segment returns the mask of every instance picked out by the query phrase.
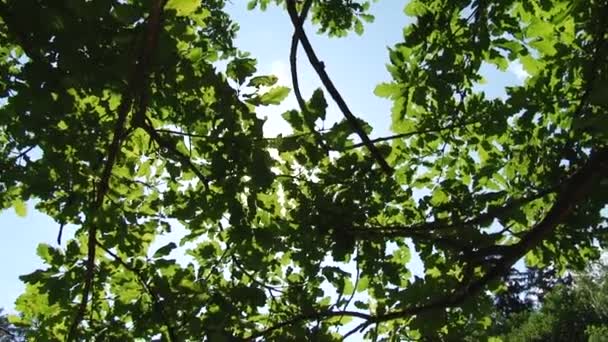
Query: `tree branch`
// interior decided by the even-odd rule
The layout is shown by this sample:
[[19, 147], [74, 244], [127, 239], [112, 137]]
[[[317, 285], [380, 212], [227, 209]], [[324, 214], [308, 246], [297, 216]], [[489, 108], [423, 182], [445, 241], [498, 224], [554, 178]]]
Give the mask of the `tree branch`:
[[553, 186], [531, 195], [512, 199], [500, 207], [494, 208], [467, 220], [452, 222], [448, 220], [440, 220], [432, 222], [427, 222], [419, 223], [407, 226], [398, 225], [357, 228], [357, 230], [377, 230], [381, 232], [395, 234], [396, 237], [400, 233], [404, 234], [403, 237], [409, 237], [408, 233], [427, 232], [441, 230], [447, 230], [476, 225], [491, 220], [500, 216], [515, 208], [544, 197], [558, 190], [559, 186]]
[[496, 265], [480, 278], [466, 285], [449, 295], [424, 305], [417, 306], [375, 317], [372, 322], [382, 322], [418, 314], [432, 309], [452, 307], [459, 305], [467, 299], [478, 293], [490, 282], [502, 276], [521, 258], [528, 252], [537, 246], [544, 240], [571, 214], [575, 207], [586, 198], [601, 179], [605, 179], [608, 172], [608, 147], [599, 151], [594, 152], [586, 164], [575, 174], [568, 179], [563, 185], [556, 201], [543, 220], [534, 227], [516, 244], [509, 246]]
[[[124, 135], [126, 120], [135, 98], [142, 93], [148, 74], [148, 66], [156, 46], [162, 22], [162, 13], [166, 0], [156, 0], [148, 17], [145, 35], [145, 42], [136, 61], [129, 83], [118, 110], [118, 117], [115, 124], [112, 142], [108, 145], [107, 159], [103, 169], [91, 210], [95, 214], [103, 205], [103, 200], [109, 189], [109, 180], [122, 143], [122, 139]], [[84, 317], [94, 277], [95, 259], [97, 241], [96, 237], [97, 231], [96, 215], [86, 216], [90, 217], [84, 225], [88, 225], [87, 234], [88, 233], [86, 270], [81, 302], [69, 329], [67, 341], [75, 341], [78, 326]]]
[[369, 320], [373, 319], [372, 315], [354, 311], [342, 310], [344, 311], [332, 311], [328, 310], [326, 311], [307, 314], [301, 314], [294, 317], [286, 321], [281, 322], [264, 330], [254, 334], [247, 338], [246, 340], [254, 340], [260, 337], [266, 336], [274, 331], [293, 324], [304, 321], [325, 319], [338, 316], [346, 316]]
[[325, 87], [332, 97], [355, 132], [370, 152], [372, 156], [388, 176], [392, 175], [393, 171], [381, 154], [377, 147], [371, 141], [361, 126], [357, 118], [352, 113], [339, 92], [336, 88], [326, 72], [324, 64], [319, 60], [301, 25], [299, 16], [296, 9], [294, 0], [287, 0], [286, 2], [288, 11], [295, 30], [295, 34], [301, 43], [311, 64], [321, 80]]
[[[379, 142], [383, 142], [402, 138], [406, 138], [411, 136], [432, 133], [437, 133], [457, 128], [461, 128], [481, 122], [482, 121], [476, 120], [475, 121], [450, 125], [443, 127], [421, 130], [414, 131], [397, 134], [385, 137], [382, 137], [370, 140], [374, 144]], [[351, 146], [346, 147], [346, 149], [353, 149], [363, 147], [367, 145], [363, 143], [359, 143]]]
[[[298, 104], [303, 114], [308, 114], [308, 108], [300, 90], [298, 77], [297, 64], [297, 49], [299, 41], [298, 36], [295, 31], [292, 37], [290, 52], [290, 68], [293, 87]], [[329, 153], [330, 149], [316, 130], [313, 122], [309, 122], [305, 116], [304, 121], [309, 129], [314, 135], [315, 139], [320, 146], [324, 149], [326, 153]], [[306, 18], [313, 1], [311, 0], [306, 0], [298, 17], [298, 21], [297, 25], [301, 28]]]
[[160, 136], [153, 126], [151, 120], [145, 116], [145, 120], [140, 125], [157, 144], [170, 152], [174, 155], [192, 171], [203, 184], [206, 190], [209, 191], [209, 181], [187, 155], [185, 155], [182, 153], [169, 141]]
[[10, 338], [14, 338], [15, 336], [10, 330], [2, 326], [0, 326], [0, 331], [4, 334], [10, 337]]
[[603, 149], [593, 153], [587, 163], [561, 186], [556, 201], [544, 219], [533, 228], [522, 238], [520, 242], [509, 246], [504, 246], [504, 251], [492, 268], [481, 277], [476, 280], [468, 282], [448, 295], [439, 298], [428, 303], [411, 306], [402, 310], [395, 311], [380, 315], [372, 315], [356, 312], [345, 311], [341, 312], [329, 311], [298, 315], [289, 320], [277, 324], [251, 336], [255, 338], [265, 336], [273, 331], [305, 320], [322, 319], [343, 315], [366, 320], [350, 332], [363, 331], [370, 325], [397, 319], [401, 319], [433, 310], [459, 306], [466, 300], [482, 291], [488, 283], [504, 275], [512, 266], [516, 262], [528, 252], [537, 246], [553, 232], [556, 227], [562, 223], [571, 214], [575, 207], [587, 197], [600, 180], [607, 178], [608, 170], [608, 147]]

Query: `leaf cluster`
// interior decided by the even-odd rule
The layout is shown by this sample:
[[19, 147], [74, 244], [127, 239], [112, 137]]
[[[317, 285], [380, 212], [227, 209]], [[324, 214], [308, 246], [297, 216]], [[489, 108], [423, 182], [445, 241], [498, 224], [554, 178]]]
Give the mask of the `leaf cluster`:
[[[455, 340], [468, 331], [489, 328], [494, 295], [509, 288], [506, 276], [519, 259], [538, 269], [552, 264], [558, 275], [568, 269], [582, 269], [608, 242], [605, 206], [608, 200], [607, 69], [607, 1], [552, 1], [411, 0], [404, 9], [415, 21], [404, 28], [402, 41], [388, 49], [388, 67], [392, 80], [376, 87], [375, 94], [390, 99], [393, 136], [370, 139], [373, 125], [353, 115], [319, 59], [302, 26], [309, 14], [320, 33], [335, 36], [363, 32], [362, 23], [371, 21], [369, 1], [331, 0], [250, 0], [249, 9], [284, 4], [294, 26], [294, 47], [300, 42], [325, 88], [304, 99], [299, 92], [295, 67], [292, 74], [299, 107], [281, 115], [292, 126], [292, 135], [266, 137], [258, 107], [279, 104], [291, 90], [277, 84], [276, 76], [258, 74], [255, 59], [232, 44], [238, 26], [225, 11], [224, 0], [127, 0], [59, 1], [7, 0], [0, 3], [0, 208], [13, 207], [19, 215], [25, 215], [25, 201], [36, 200], [36, 209], [51, 217], [73, 237], [54, 246], [43, 244], [36, 250], [47, 266], [22, 277], [28, 288], [16, 302], [20, 315], [13, 320], [34, 340], [297, 340], [334, 341], [358, 332], [372, 340]], [[478, 86], [483, 82], [482, 67], [489, 64], [503, 71], [518, 61], [529, 75], [523, 84], [507, 87], [505, 98], [489, 98]], [[316, 127], [325, 118], [329, 101], [335, 101], [345, 118], [326, 130]], [[422, 272], [414, 272], [413, 259], [420, 259]], [[352, 320], [356, 328], [345, 332], [343, 327]]]

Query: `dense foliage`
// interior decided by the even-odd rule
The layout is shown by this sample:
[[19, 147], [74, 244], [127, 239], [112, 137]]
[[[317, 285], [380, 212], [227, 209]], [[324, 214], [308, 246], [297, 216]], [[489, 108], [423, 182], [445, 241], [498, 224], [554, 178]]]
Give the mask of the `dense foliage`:
[[[606, 216], [601, 213], [608, 200], [608, 42], [608, 4], [606, 0], [437, 0], [404, 2], [405, 12], [416, 20], [404, 29], [403, 41], [390, 48], [388, 69], [394, 81], [377, 86], [376, 95], [392, 99], [392, 137], [369, 139], [372, 126], [353, 115], [304, 32], [302, 22], [312, 20], [322, 34], [339, 37], [353, 32], [363, 34], [364, 24], [372, 20], [369, 1], [337, 0], [249, 0], [250, 13], [270, 5], [282, 6], [294, 25], [291, 61], [295, 64], [296, 47], [301, 44], [324, 86], [305, 100], [297, 87], [297, 69], [291, 68], [299, 108], [283, 113], [294, 134], [270, 138], [263, 136], [264, 121], [255, 115], [258, 107], [280, 103], [290, 90], [276, 85], [276, 77], [256, 74], [256, 60], [232, 45], [237, 26], [224, 11], [225, 0], [55, 0], [0, 0], [0, 205], [25, 215], [24, 202], [31, 199], [63, 229], [75, 229], [74, 239], [58, 238], [58, 246], [40, 245], [37, 252], [48, 266], [22, 277], [28, 289], [18, 300], [15, 323], [26, 326], [36, 341], [55, 340], [298, 340], [333, 341], [357, 331], [374, 340], [451, 339], [489, 326], [493, 295], [507, 289], [505, 280], [514, 264], [522, 258], [532, 267], [583, 268], [607, 242]], [[518, 60], [530, 75], [524, 85], [509, 87], [505, 98], [489, 99], [476, 86], [483, 82], [479, 68], [489, 63], [503, 70]], [[345, 118], [326, 131], [318, 129], [330, 100], [335, 101]], [[149, 251], [150, 242], [180, 225], [186, 228], [186, 237]], [[195, 246], [185, 252], [195, 260], [186, 266], [175, 261], [176, 248], [185, 243]], [[415, 252], [423, 261], [424, 277], [413, 276], [406, 266]]]
[[542, 304], [513, 314], [496, 313], [489, 334], [500, 336], [501, 340], [506, 342], [531, 341], [580, 341], [599, 342], [608, 341], [608, 266], [604, 264], [595, 264], [589, 269], [574, 276], [573, 286], [565, 286], [561, 284], [546, 293]]

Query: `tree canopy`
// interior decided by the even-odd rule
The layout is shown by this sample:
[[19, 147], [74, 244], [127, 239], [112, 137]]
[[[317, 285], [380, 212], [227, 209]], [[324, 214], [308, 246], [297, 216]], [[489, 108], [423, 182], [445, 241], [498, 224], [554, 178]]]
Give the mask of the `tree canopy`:
[[[370, 138], [373, 125], [354, 115], [308, 37], [302, 23], [311, 21], [321, 35], [364, 34], [364, 27], [374, 19], [370, 0], [252, 0], [245, 3], [254, 14], [268, 6], [281, 6], [293, 24], [291, 63], [292, 89], [300, 106], [282, 114], [294, 133], [275, 137], [263, 136], [264, 121], [256, 113], [260, 107], [280, 103], [291, 89], [276, 84], [276, 76], [258, 74], [255, 58], [233, 45], [238, 26], [225, 11], [225, 0], [0, 0], [0, 205], [25, 216], [25, 201], [36, 200], [36, 208], [54, 219], [59, 227], [58, 245], [41, 244], [37, 251], [47, 266], [22, 277], [28, 288], [17, 301], [18, 316], [12, 319], [37, 340], [161, 340], [165, 341], [294, 340], [336, 341], [359, 332], [370, 340], [456, 340], [463, 332], [488, 328], [494, 295], [508, 290], [508, 276], [519, 259], [536, 268], [579, 269], [598, 256], [608, 240], [605, 208], [608, 195], [608, 0], [428, 0], [404, 1], [405, 13], [415, 20], [403, 29], [403, 39], [386, 53], [392, 81], [378, 85], [374, 94], [391, 99], [392, 137]], [[506, 88], [506, 98], [488, 98], [477, 86], [485, 81], [479, 69], [488, 63], [502, 70], [519, 61], [529, 75], [524, 84]], [[305, 99], [299, 90], [296, 58], [299, 44], [324, 86]], [[152, 240], [176, 228], [177, 222], [187, 229], [186, 237], [149, 251]], [[328, 129], [320, 129], [329, 101], [335, 102], [345, 118]], [[182, 266], [171, 253], [187, 242], [193, 262]], [[414, 253], [423, 261], [424, 276], [413, 276], [407, 265]], [[66, 240], [61, 233], [65, 227], [76, 227], [74, 237]]]
[[528, 341], [568, 341], [603, 342], [608, 340], [608, 266], [604, 263], [595, 263], [583, 272], [577, 272], [574, 277], [572, 286], [565, 286], [561, 284], [545, 293], [543, 302], [540, 306], [536, 305], [511, 315], [506, 315], [502, 312], [496, 312], [489, 334], [500, 335], [502, 340], [507, 342]]

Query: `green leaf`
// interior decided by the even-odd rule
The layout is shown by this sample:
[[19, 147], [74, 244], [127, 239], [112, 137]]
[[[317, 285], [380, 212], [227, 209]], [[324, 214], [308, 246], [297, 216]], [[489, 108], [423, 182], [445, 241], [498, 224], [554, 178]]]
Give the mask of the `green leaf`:
[[325, 120], [327, 106], [328, 106], [326, 101], [324, 97], [323, 91], [321, 89], [317, 88], [313, 93], [310, 100], [307, 105], [309, 110], [308, 113], [303, 114], [308, 115], [307, 120], [311, 126], [314, 126], [316, 120], [320, 118], [320, 119]]
[[361, 21], [356, 19], [354, 29], [356, 34], [358, 35], [362, 35], [364, 31], [364, 27]]
[[154, 253], [153, 258], [155, 258], [155, 259], [164, 257], [168, 255], [172, 252], [172, 250], [176, 248], [178, 246], [173, 242], [171, 242], [167, 244], [160, 248]]
[[247, 7], [248, 10], [254, 10], [257, 5], [258, 1], [256, 0], [252, 0], [248, 2]]
[[379, 97], [394, 99], [401, 95], [401, 88], [398, 84], [394, 83], [382, 83], [378, 85], [377, 85], [374, 91], [374, 94]]
[[356, 290], [357, 292], [361, 292], [366, 291], [369, 285], [369, 278], [366, 276], [364, 276], [360, 278], [357, 284]]
[[288, 95], [290, 91], [290, 88], [283, 86], [279, 86], [271, 88], [268, 92], [262, 94], [259, 98], [259, 103], [262, 105], [277, 105], [281, 103]]
[[343, 293], [346, 295], [351, 295], [354, 291], [355, 290], [353, 284], [351, 280], [347, 278], [343, 278], [344, 280], [344, 286]]
[[200, 4], [200, 0], [168, 0], [168, 1], [165, 7], [168, 9], [172, 9], [176, 10], [179, 16], [188, 16], [194, 13], [197, 9]]
[[534, 18], [531, 24], [526, 28], [526, 34], [531, 37], [547, 37], [552, 35], [554, 28], [555, 30], [555, 25], [552, 24], [542, 19], [538, 18]]
[[357, 300], [354, 302], [354, 306], [358, 309], [363, 310], [367, 310], [369, 309], [369, 305], [366, 303], [359, 300]]
[[525, 71], [532, 76], [536, 75], [542, 67], [542, 62], [539, 61], [530, 55], [527, 55], [520, 57], [520, 61]]
[[14, 210], [17, 216], [22, 217], [26, 217], [27, 213], [27, 207], [25, 202], [20, 199], [14, 199], [12, 205]]
[[37, 250], [37, 255], [42, 258], [42, 259], [48, 263], [52, 263], [51, 247], [50, 245], [42, 243], [38, 245]]
[[247, 85], [248, 86], [256, 87], [267, 86], [271, 86], [275, 84], [278, 80], [277, 76], [272, 75], [268, 75], [270, 76], [258, 76], [251, 78]]
[[245, 79], [253, 75], [257, 69], [256, 67], [257, 61], [251, 58], [236, 58], [228, 63], [226, 71], [227, 76], [237, 81], [240, 86], [245, 82]]
[[408, 2], [404, 9], [404, 13], [409, 16], [421, 16], [427, 13], [428, 9], [426, 5], [421, 1], [417, 0], [413, 0], [409, 2]]

